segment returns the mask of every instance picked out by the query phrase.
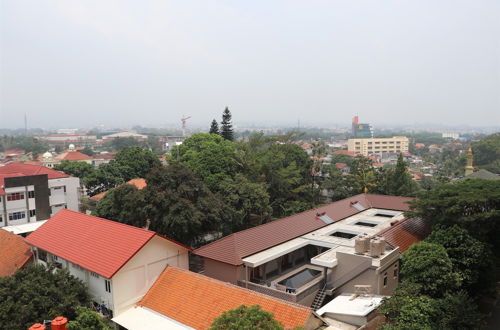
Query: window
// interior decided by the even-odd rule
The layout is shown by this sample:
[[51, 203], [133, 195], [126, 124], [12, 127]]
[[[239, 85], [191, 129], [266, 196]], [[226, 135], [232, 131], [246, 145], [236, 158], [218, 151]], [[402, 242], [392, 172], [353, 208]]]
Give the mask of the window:
[[34, 209], [32, 210], [30, 210], [29, 213], [30, 217], [32, 217], [36, 216], [36, 210]]
[[0, 222], [4, 221], [3, 220], [3, 218], [1, 214], [0, 215]]
[[35, 191], [28, 191], [28, 198], [35, 198]]
[[111, 284], [109, 280], [105, 280], [105, 288], [106, 292], [112, 293], [111, 292]]
[[24, 193], [17, 192], [19, 193], [12, 193], [7, 195], [7, 201], [11, 201], [20, 200], [24, 199]]
[[398, 265], [396, 264], [395, 263], [393, 273], [393, 277], [396, 278], [398, 277]]
[[12, 212], [14, 213], [9, 213], [9, 220], [15, 220], [24, 219], [26, 217], [26, 213], [24, 212]]
[[97, 273], [93, 272], [90, 272], [91, 276], [96, 277], [94, 278], [99, 278], [100, 277]]
[[384, 275], [383, 282], [383, 286], [386, 287], [388, 282], [387, 271]]
[[348, 239], [350, 239], [358, 235], [357, 233], [351, 233], [343, 231], [336, 231], [329, 235], [331, 236]]
[[385, 217], [390, 218], [392, 218], [396, 215], [391, 214], [381, 213], [377, 213], [373, 216]]
[[43, 261], [47, 262], [47, 252], [41, 249], [37, 249], [37, 251], [38, 259]]
[[63, 186], [59, 186], [57, 187], [53, 187], [53, 190], [58, 190], [63, 189]]

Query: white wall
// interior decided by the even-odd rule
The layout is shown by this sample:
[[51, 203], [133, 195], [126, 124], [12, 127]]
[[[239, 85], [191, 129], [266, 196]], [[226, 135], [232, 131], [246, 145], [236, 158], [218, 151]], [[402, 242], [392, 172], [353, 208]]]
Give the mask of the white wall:
[[188, 250], [176, 244], [158, 236], [154, 236], [112, 279], [112, 290], [114, 305], [114, 314], [115, 316], [132, 306], [141, 299], [168, 264], [186, 269], [189, 267], [188, 256]]
[[[50, 179], [48, 182], [49, 188], [51, 191], [51, 195], [49, 201], [50, 206], [59, 205], [63, 204], [67, 207], [65, 208], [76, 211], [79, 211], [80, 197], [80, 182], [79, 178], [73, 177], [66, 177], [68, 178]], [[63, 206], [60, 206], [52, 208], [52, 216], [58, 211], [65, 207]], [[54, 190], [54, 187], [59, 187], [64, 185], [66, 188], [66, 192], [62, 189]]]

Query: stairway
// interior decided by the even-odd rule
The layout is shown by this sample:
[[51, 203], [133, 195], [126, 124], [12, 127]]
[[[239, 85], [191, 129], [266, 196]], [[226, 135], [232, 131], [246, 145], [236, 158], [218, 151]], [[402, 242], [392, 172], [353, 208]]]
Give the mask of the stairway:
[[313, 303], [312, 301], [311, 307], [314, 311], [318, 310], [322, 305], [324, 301], [326, 296], [325, 287], [324, 287], [318, 291], [315, 297]]

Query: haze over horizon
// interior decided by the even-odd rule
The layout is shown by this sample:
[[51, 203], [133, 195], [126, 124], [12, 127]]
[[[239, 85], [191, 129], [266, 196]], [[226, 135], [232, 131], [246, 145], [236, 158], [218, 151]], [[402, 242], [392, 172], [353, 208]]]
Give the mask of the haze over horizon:
[[239, 1], [114, 1], [0, 0], [0, 128], [24, 127], [24, 113], [28, 115], [30, 127], [73, 127], [150, 125], [159, 126], [179, 122], [182, 115], [192, 115], [190, 122], [193, 126], [208, 125], [213, 118], [219, 119], [225, 106], [229, 106], [235, 123], [278, 123], [294, 126], [300, 118], [302, 124], [350, 123], [352, 116], [359, 115], [361, 121], [381, 126], [432, 123], [445, 125], [500, 126], [500, 3], [494, 0], [474, 1], [310, 1], [243, 2]]

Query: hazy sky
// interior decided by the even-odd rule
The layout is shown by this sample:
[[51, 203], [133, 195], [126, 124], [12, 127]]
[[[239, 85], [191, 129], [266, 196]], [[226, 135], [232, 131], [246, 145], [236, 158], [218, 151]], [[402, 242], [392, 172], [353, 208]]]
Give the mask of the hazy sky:
[[24, 112], [28, 114], [29, 127], [80, 127], [101, 124], [109, 126], [180, 124], [182, 114], [192, 115], [191, 125], [209, 123], [212, 118], [219, 118], [225, 106], [230, 106], [235, 123], [267, 123], [296, 124], [298, 119], [304, 124], [350, 123], [353, 114], [358, 114], [363, 122], [378, 124], [448, 123], [487, 126], [500, 125], [500, 0], [400, 0], [250, 1], [80, 0], [0, 0], [0, 128], [23, 127]]

